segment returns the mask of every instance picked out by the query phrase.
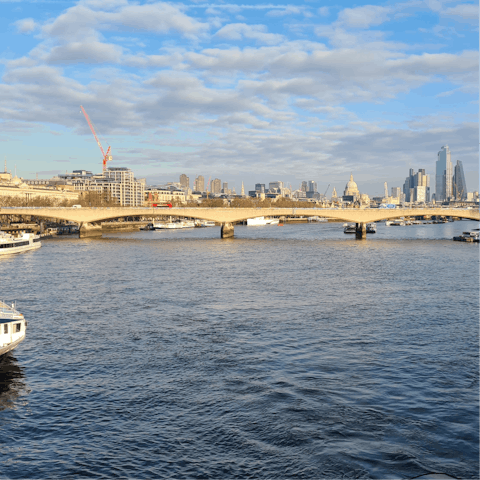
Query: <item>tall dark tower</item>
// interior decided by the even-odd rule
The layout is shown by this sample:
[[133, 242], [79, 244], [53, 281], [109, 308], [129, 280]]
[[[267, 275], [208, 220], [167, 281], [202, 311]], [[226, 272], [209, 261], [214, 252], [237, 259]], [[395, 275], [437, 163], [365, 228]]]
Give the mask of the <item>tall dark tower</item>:
[[467, 200], [467, 190], [462, 162], [459, 160], [457, 160], [457, 163], [454, 168], [453, 185], [453, 195], [456, 200]]

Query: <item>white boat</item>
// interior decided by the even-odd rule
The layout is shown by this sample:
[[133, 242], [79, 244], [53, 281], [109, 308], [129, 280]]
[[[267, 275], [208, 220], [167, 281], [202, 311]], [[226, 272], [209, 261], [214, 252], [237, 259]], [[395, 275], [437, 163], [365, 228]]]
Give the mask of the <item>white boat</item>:
[[195, 225], [198, 227], [213, 227], [215, 226], [215, 222], [214, 221], [202, 220]]
[[265, 217], [257, 217], [255, 218], [247, 219], [247, 226], [255, 226], [274, 225], [278, 225], [279, 223], [279, 219], [265, 219]]
[[195, 222], [193, 221], [180, 221], [176, 222], [170, 222], [162, 223], [158, 222], [153, 224], [155, 230], [156, 229], [178, 229], [191, 228], [195, 227]]
[[385, 222], [386, 227], [387, 226], [405, 226], [405, 222], [402, 220], [389, 220]]
[[366, 233], [368, 233], [373, 234], [377, 232], [376, 224], [374, 223], [368, 223], [366, 226]]
[[25, 320], [23, 315], [17, 311], [14, 303], [10, 306], [0, 300], [0, 356], [14, 349], [20, 343], [24, 340], [25, 336], [27, 323]]
[[352, 234], [356, 233], [356, 224], [347, 223], [344, 229], [344, 233], [347, 234]]
[[29, 250], [40, 248], [41, 246], [40, 236], [32, 233], [28, 233], [22, 232], [16, 235], [9, 234], [5, 232], [0, 232], [0, 255], [4, 254], [17, 253]]

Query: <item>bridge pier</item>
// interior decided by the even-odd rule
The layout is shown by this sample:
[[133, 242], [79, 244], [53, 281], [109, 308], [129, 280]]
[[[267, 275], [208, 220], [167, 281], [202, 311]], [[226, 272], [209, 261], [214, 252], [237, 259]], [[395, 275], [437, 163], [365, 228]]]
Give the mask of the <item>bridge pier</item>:
[[81, 223], [79, 230], [79, 238], [100, 237], [102, 236], [102, 227], [101, 225], [85, 222], [86, 223]]
[[366, 239], [367, 235], [366, 230], [366, 223], [356, 223], [356, 239]]
[[233, 238], [234, 236], [234, 227], [232, 223], [223, 223], [221, 227], [221, 238]]

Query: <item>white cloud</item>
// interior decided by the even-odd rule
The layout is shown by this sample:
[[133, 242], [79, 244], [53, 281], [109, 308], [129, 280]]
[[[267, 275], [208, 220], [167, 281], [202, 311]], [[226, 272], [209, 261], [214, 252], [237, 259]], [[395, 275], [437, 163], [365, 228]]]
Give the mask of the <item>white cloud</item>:
[[122, 55], [122, 48], [116, 45], [103, 43], [95, 41], [89, 41], [85, 42], [71, 42], [65, 45], [54, 47], [44, 59], [47, 64], [62, 64], [64, 65], [82, 63], [93, 64], [114, 63], [118, 63]]
[[325, 6], [321, 7], [317, 10], [318, 14], [325, 17], [329, 15], [329, 7]]
[[289, 5], [282, 9], [280, 8], [268, 11], [265, 15], [272, 17], [280, 17], [290, 15], [297, 15], [302, 13], [306, 10], [300, 7]]
[[370, 5], [354, 8], [347, 8], [341, 11], [338, 16], [338, 22], [348, 27], [359, 28], [365, 29], [374, 26], [379, 25], [389, 20], [389, 16], [392, 12], [390, 8]]
[[79, 4], [66, 10], [63, 14], [44, 26], [43, 31], [47, 37], [55, 37], [70, 41], [75, 40], [79, 41], [86, 37], [97, 37], [100, 30], [132, 30], [145, 31], [165, 34], [174, 31], [187, 36], [194, 36], [208, 30], [208, 24], [200, 22], [183, 13], [180, 8], [171, 4], [160, 2], [140, 5], [126, 4], [121, 1], [121, 6], [114, 11], [102, 10], [93, 10], [88, 3]]
[[155, 4], [133, 5], [129, 5], [122, 8], [117, 12], [103, 15], [102, 20], [121, 27], [160, 33], [167, 33], [170, 31], [176, 31], [186, 35], [194, 35], [202, 32], [208, 29], [208, 25], [200, 22], [185, 14], [178, 8], [172, 4], [162, 3], [153, 3]]
[[36, 22], [35, 22], [33, 18], [25, 18], [14, 23], [19, 33], [23, 33], [26, 34], [31, 33], [36, 30], [38, 26]]
[[478, 4], [461, 4], [454, 7], [448, 8], [443, 12], [444, 15], [458, 17], [467, 20], [478, 22], [479, 16], [479, 8]]
[[283, 41], [284, 39], [283, 35], [267, 33], [267, 28], [263, 25], [248, 25], [244, 23], [227, 24], [215, 34], [218, 37], [233, 40], [241, 40], [244, 38], [253, 39], [265, 44], [277, 44]]

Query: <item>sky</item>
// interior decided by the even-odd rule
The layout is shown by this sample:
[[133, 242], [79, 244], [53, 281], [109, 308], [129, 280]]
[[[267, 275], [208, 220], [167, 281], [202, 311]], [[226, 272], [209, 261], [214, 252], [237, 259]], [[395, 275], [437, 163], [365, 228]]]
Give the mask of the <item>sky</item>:
[[77, 2], [49, 0], [0, 0], [0, 156], [7, 159], [7, 168], [26, 178], [49, 178], [58, 173], [80, 169], [101, 172], [102, 155], [80, 109], [82, 104], [95, 126], [104, 149], [111, 145], [113, 159], [109, 167], [129, 167], [149, 184], [177, 181], [180, 174], [218, 178], [240, 191], [242, 180], [249, 191], [255, 184], [280, 180], [296, 189], [303, 180], [316, 180], [322, 194], [328, 187], [342, 193], [351, 173], [363, 194], [382, 195], [385, 180], [389, 187], [402, 186], [409, 169], [425, 168], [430, 175], [433, 194], [436, 155], [443, 145], [449, 145], [453, 162], [463, 161], [468, 191], [478, 190], [478, 108], [478, 1], [418, 0], [368, 3], [305, 1], [279, 3], [239, 2], [135, 2], [127, 0], [81, 0]]

